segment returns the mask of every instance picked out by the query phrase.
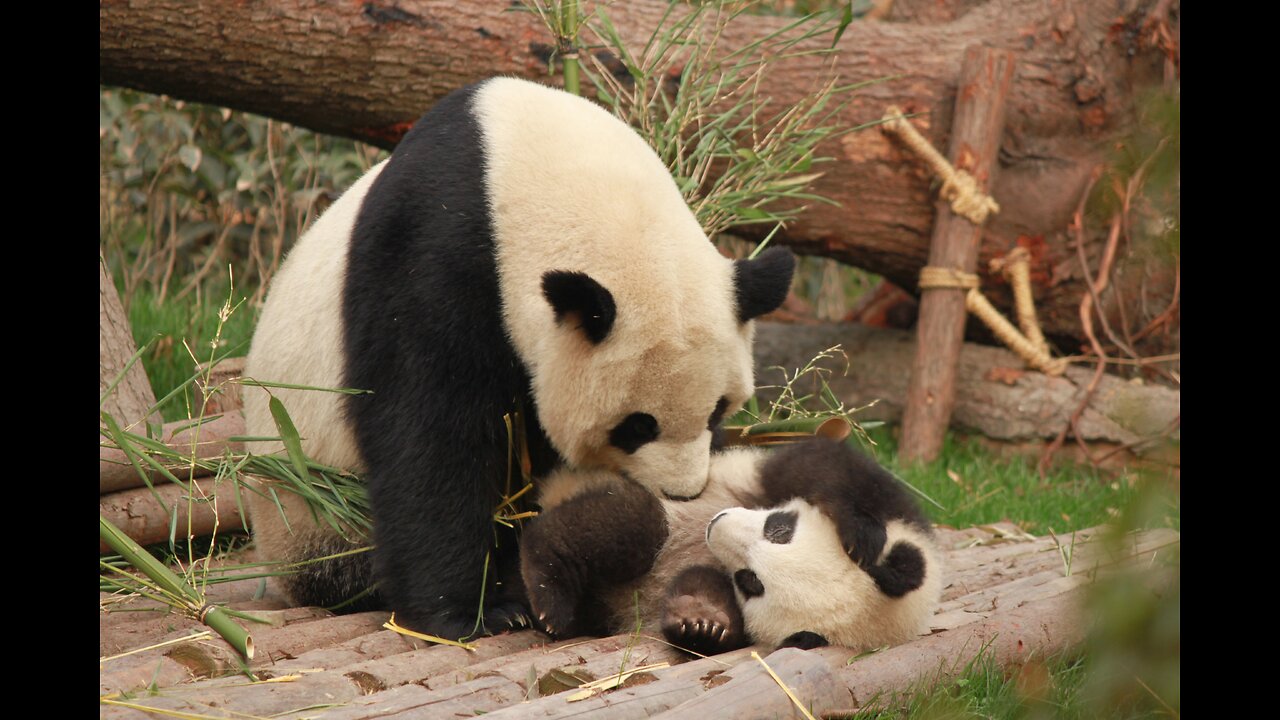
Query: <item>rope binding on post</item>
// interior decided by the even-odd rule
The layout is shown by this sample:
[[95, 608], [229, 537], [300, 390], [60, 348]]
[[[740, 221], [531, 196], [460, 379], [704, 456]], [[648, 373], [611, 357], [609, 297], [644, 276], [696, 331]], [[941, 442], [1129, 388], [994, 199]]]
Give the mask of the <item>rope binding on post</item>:
[[1051, 358], [1046, 347], [1038, 346], [1021, 333], [986, 299], [979, 289], [980, 281], [978, 275], [953, 268], [927, 266], [921, 269], [918, 285], [921, 290], [948, 289], [968, 290], [965, 296], [965, 309], [980, 318], [1002, 342], [1017, 354], [1029, 365], [1051, 376], [1062, 376], [1068, 363], [1064, 358]]
[[975, 178], [968, 171], [955, 169], [907, 120], [899, 108], [891, 105], [886, 110], [882, 126], [885, 130], [898, 137], [928, 164], [942, 180], [941, 197], [950, 202], [952, 211], [980, 227], [991, 214], [999, 213], [999, 205], [994, 199], [981, 191]]

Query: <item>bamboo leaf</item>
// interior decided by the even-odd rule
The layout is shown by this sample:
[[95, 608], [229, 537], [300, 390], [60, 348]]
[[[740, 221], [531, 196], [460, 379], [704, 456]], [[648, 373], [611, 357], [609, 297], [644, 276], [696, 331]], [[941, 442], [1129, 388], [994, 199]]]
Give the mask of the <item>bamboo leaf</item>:
[[272, 396], [269, 401], [269, 409], [290, 459], [300, 479], [306, 479], [310, 474], [307, 467], [307, 461], [302, 449], [300, 436], [282, 402], [277, 397]]

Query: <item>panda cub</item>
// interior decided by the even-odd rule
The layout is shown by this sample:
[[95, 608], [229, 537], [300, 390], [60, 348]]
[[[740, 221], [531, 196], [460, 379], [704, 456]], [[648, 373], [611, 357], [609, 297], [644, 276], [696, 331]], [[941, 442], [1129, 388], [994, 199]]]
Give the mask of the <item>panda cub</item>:
[[520, 565], [534, 615], [549, 634], [564, 637], [582, 634], [611, 634], [635, 629], [638, 617], [647, 632], [661, 631], [674, 644], [706, 655], [752, 644], [809, 648], [832, 644], [860, 649], [902, 643], [925, 631], [942, 589], [941, 562], [930, 525], [905, 488], [877, 463], [842, 443], [818, 438], [770, 453], [757, 449], [736, 449], [713, 455], [706, 488], [698, 498], [681, 502], [658, 499], [616, 473], [563, 470], [545, 480], [540, 497], [543, 513], [524, 530]]

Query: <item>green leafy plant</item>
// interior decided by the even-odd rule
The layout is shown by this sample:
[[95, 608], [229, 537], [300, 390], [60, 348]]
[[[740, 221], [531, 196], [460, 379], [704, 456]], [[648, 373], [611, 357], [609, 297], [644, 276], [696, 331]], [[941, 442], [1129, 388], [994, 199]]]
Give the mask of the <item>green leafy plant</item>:
[[713, 2], [689, 6], [673, 2], [643, 48], [630, 48], [603, 7], [597, 7], [588, 26], [606, 52], [593, 54], [588, 74], [600, 100], [647, 139], [667, 166], [709, 237], [737, 226], [760, 223], [783, 223], [799, 215], [806, 202], [833, 202], [807, 190], [820, 175], [819, 165], [832, 159], [817, 154], [817, 146], [824, 141], [859, 128], [842, 127], [836, 119], [856, 85], [841, 86], [833, 72], [798, 101], [782, 108], [761, 90], [777, 64], [806, 55], [833, 56], [829, 44], [816, 46], [806, 41], [835, 33], [840, 27], [841, 12], [827, 12], [798, 18], [777, 30], [730, 49], [722, 44], [726, 29], [753, 8], [750, 2]]
[[268, 118], [116, 88], [103, 88], [100, 92], [100, 243], [128, 307], [138, 288], [150, 287], [158, 303], [172, 296], [181, 299], [204, 290], [231, 264], [253, 294], [255, 304], [285, 250], [334, 197], [386, 154], [382, 151], [349, 140], [322, 135]]

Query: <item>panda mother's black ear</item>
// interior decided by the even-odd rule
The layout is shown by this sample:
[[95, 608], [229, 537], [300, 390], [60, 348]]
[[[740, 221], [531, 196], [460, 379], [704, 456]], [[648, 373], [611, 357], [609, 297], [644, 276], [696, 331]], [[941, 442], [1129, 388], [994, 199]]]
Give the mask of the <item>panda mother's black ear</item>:
[[770, 248], [754, 259], [737, 260], [734, 264], [736, 295], [739, 321], [744, 323], [778, 308], [787, 296], [795, 266], [795, 258], [791, 252], [782, 248]]
[[609, 335], [616, 316], [616, 308], [612, 293], [583, 272], [549, 271], [542, 276], [542, 289], [544, 296], [552, 307], [558, 323], [575, 322], [593, 344], [599, 344]]

